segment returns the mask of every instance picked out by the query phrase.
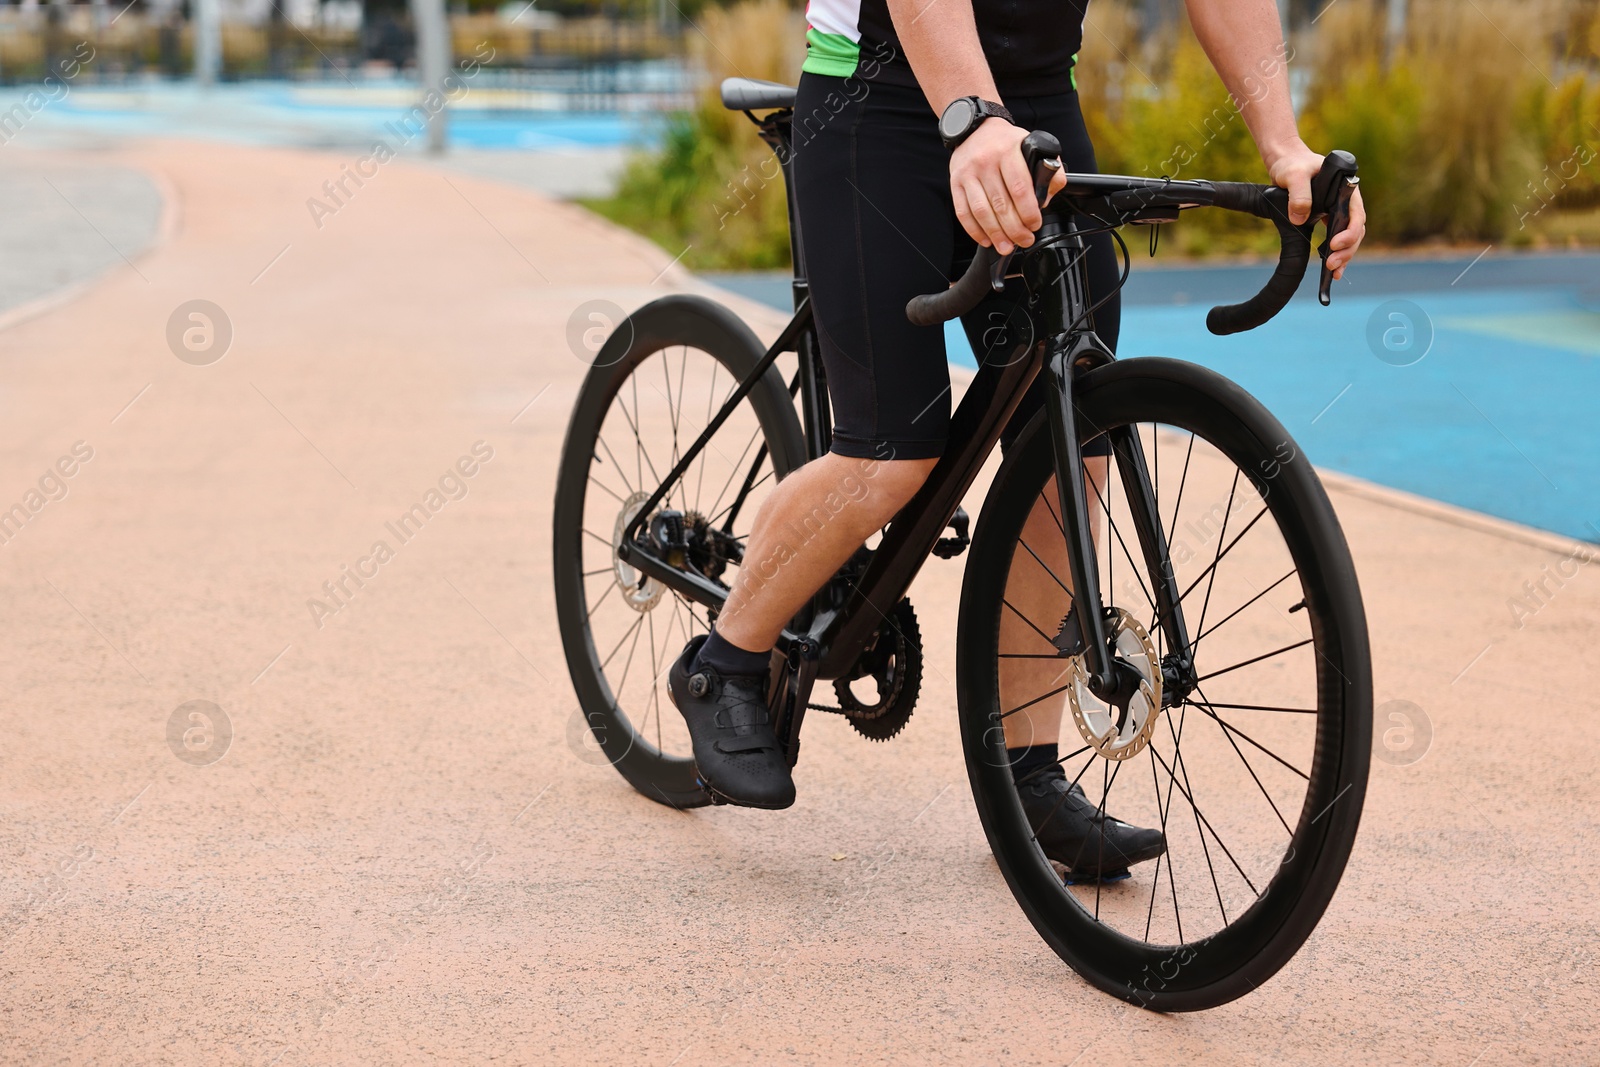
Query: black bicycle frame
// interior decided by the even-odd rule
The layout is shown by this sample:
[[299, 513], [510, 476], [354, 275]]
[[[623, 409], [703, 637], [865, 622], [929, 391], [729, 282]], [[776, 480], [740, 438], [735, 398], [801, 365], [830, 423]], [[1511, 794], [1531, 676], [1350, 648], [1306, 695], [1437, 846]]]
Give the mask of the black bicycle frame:
[[[1091, 689], [1099, 695], [1117, 690], [1117, 671], [1108, 640], [1084, 479], [1081, 474], [1083, 461], [1073, 389], [1075, 375], [1115, 359], [1087, 324], [1091, 309], [1085, 265], [1086, 242], [1071, 219], [1049, 218], [1038, 236], [1051, 246], [1027, 258], [1016, 283], [1029, 287], [1028, 320], [1052, 327], [1056, 332], [985, 352], [977, 374], [951, 418], [948, 446], [919, 491], [888, 526], [858, 582], [850, 583], [841, 605], [826, 587], [801, 617], [801, 632], [783, 631], [775, 651], [789, 663], [774, 692], [775, 726], [792, 763], [798, 752], [798, 734], [813, 681], [847, 676], [928, 558], [1035, 377], [1044, 375], [1047, 420], [1055, 461], [1058, 503], [1069, 554], [1069, 570]], [[722, 584], [663, 560], [639, 534], [671, 488], [781, 354], [794, 350], [800, 358], [796, 379], [809, 459], [827, 453], [831, 428], [800, 243], [788, 147], [788, 116], [782, 112], [757, 123], [778, 155], [789, 194], [796, 310], [794, 317], [628, 525], [618, 551], [621, 559], [642, 573], [710, 609], [720, 609], [729, 591]], [[1134, 522], [1154, 536], [1142, 546], [1159, 620], [1170, 650], [1184, 658], [1190, 645], [1137, 429], [1121, 426], [1108, 431]]]

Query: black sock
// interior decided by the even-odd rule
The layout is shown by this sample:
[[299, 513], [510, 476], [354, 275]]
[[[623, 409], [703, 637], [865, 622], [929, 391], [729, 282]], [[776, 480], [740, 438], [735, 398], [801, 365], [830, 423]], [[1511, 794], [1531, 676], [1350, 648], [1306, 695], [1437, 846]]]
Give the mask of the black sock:
[[713, 628], [698, 652], [693, 668], [710, 667], [722, 675], [741, 675], [764, 674], [770, 667], [771, 651], [749, 651], [731, 643], [724, 638]]
[[1042, 768], [1059, 761], [1058, 743], [1048, 743], [1006, 749], [1015, 781], [1022, 781]]

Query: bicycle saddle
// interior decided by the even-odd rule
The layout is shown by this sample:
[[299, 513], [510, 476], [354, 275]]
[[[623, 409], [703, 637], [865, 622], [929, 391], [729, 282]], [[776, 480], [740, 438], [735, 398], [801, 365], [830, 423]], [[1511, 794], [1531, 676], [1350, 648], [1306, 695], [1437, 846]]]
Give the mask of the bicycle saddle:
[[797, 88], [779, 83], [740, 77], [731, 77], [723, 80], [720, 87], [721, 99], [725, 108], [732, 110], [761, 110], [779, 108], [793, 108]]

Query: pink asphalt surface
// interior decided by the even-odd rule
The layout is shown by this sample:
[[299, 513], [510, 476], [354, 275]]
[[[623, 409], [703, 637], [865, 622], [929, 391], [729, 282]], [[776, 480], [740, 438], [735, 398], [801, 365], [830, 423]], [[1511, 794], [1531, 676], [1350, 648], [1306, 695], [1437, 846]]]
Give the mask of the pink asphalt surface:
[[[1004, 890], [973, 812], [955, 728], [952, 657], [960, 564], [933, 562], [915, 588], [930, 664], [918, 713], [901, 739], [875, 747], [821, 715], [809, 723], [796, 807], [781, 814], [722, 809], [677, 814], [643, 800], [583, 744], [554, 622], [548, 541], [555, 466], [583, 366], [565, 342], [572, 309], [593, 298], [628, 307], [696, 284], [656, 248], [534, 194], [394, 161], [318, 230], [304, 204], [346, 161], [331, 155], [168, 143], [115, 156], [158, 177], [170, 198], [163, 242], [64, 302], [7, 317], [0, 332], [0, 506], [10, 507], [81, 440], [94, 454], [3, 548], [0, 695], [0, 1056], [9, 1062], [1006, 1063], [1576, 1063], [1596, 1060], [1596, 833], [1600, 578], [1586, 565], [1518, 629], [1507, 601], [1572, 550], [1560, 540], [1336, 478], [1330, 488], [1361, 573], [1373, 635], [1377, 701], [1414, 700], [1433, 721], [1432, 748], [1410, 767], [1375, 762], [1362, 832], [1343, 887], [1304, 951], [1258, 994], [1201, 1016], [1157, 1017], [1092, 991], [1046, 949]], [[477, 442], [494, 451], [454, 500], [321, 627], [306, 605]], [[196, 297], [216, 302], [232, 320], [232, 348], [209, 367], [179, 362], [165, 342], [169, 314]], [[168, 747], [168, 718], [189, 700], [215, 701], [231, 721], [232, 742], [220, 762], [191, 767]], [[739, 305], [770, 337], [773, 313]]]

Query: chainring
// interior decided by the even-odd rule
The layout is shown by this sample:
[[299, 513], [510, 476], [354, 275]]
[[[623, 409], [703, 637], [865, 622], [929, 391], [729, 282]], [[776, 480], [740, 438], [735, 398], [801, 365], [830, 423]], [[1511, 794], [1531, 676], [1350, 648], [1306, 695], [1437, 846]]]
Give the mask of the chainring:
[[[908, 722], [920, 693], [922, 674], [922, 652], [920, 631], [912, 604], [903, 598], [890, 612], [875, 634], [873, 644], [859, 659], [850, 677], [835, 679], [833, 686], [841, 711], [855, 730], [870, 740], [887, 741], [900, 733]], [[865, 705], [851, 688], [851, 682], [870, 677], [876, 684], [878, 700]]]

